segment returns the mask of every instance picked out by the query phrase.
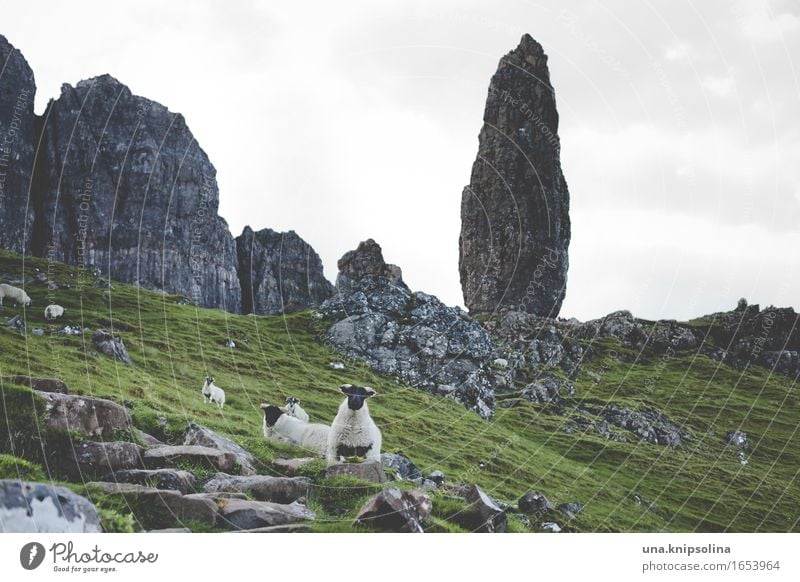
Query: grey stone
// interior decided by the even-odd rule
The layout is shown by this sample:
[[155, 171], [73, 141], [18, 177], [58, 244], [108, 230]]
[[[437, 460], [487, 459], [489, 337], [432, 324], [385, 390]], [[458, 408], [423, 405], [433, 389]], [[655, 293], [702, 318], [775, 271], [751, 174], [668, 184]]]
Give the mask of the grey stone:
[[120, 336], [103, 330], [96, 330], [92, 336], [92, 342], [98, 351], [106, 355], [126, 364], [132, 364], [132, 361]]
[[184, 445], [195, 445], [219, 449], [219, 450], [231, 453], [235, 456], [240, 468], [240, 474], [245, 475], [254, 475], [256, 472], [254, 465], [255, 461], [254, 457], [240, 445], [229, 438], [219, 435], [210, 429], [190, 421], [184, 436]]
[[333, 294], [333, 286], [324, 277], [321, 259], [311, 246], [293, 231], [282, 233], [267, 229], [254, 232], [248, 225], [236, 240], [242, 296], [242, 313], [259, 315], [285, 313], [318, 306]]
[[423, 477], [417, 466], [407, 457], [400, 453], [386, 452], [381, 454], [381, 459], [384, 469], [389, 468], [394, 469], [396, 478], [400, 480], [418, 480]]
[[203, 491], [208, 493], [225, 492], [240, 492], [245, 493], [260, 501], [269, 501], [279, 503], [289, 503], [308, 496], [311, 491], [311, 480], [304, 477], [276, 477], [263, 475], [241, 476], [235, 476], [219, 473], [203, 487]]
[[172, 467], [181, 462], [208, 468], [224, 472], [231, 471], [237, 463], [236, 456], [232, 453], [209, 447], [182, 445], [184, 446], [169, 446], [165, 445], [148, 449], [144, 453], [145, 465], [149, 468], [165, 468]]
[[745, 451], [749, 448], [748, 435], [747, 433], [737, 428], [736, 430], [728, 432], [725, 437], [725, 443], [733, 445], [740, 450]]
[[350, 285], [359, 281], [366, 276], [380, 277], [389, 280], [392, 284], [405, 287], [399, 266], [388, 264], [384, 261], [381, 248], [372, 238], [360, 243], [357, 249], [348, 252], [339, 260], [337, 265], [339, 270], [336, 283], [337, 289], [340, 293], [350, 290]]
[[306, 465], [317, 460], [315, 457], [305, 457], [301, 458], [281, 459], [275, 459], [272, 464], [287, 477], [292, 477], [298, 474], [301, 468]]
[[248, 529], [235, 530], [235, 533], [306, 533], [312, 530], [311, 526], [307, 524], [296, 523], [282, 525], [270, 526]]
[[142, 447], [134, 443], [122, 441], [96, 442], [88, 441], [73, 442], [72, 447], [75, 465], [69, 466], [73, 473], [76, 468], [78, 477], [84, 472], [95, 473], [109, 471], [113, 472], [118, 470], [143, 468]]
[[99, 517], [95, 506], [85, 498], [65, 488], [43, 483], [28, 482], [15, 480], [0, 480], [0, 533], [98, 533], [102, 531]]
[[107, 435], [119, 430], [128, 430], [132, 420], [125, 408], [109, 400], [93, 397], [44, 392], [35, 392], [45, 400], [44, 424], [48, 429], [60, 431], [76, 431], [85, 436], [95, 436]]
[[553, 510], [554, 506], [547, 499], [543, 493], [536, 491], [527, 491], [520, 499], [518, 503], [519, 511], [526, 514], [530, 514], [534, 515], [543, 514]]
[[102, 477], [100, 481], [134, 484], [151, 487], [162, 490], [173, 490], [186, 494], [193, 490], [195, 482], [195, 476], [187, 471], [175, 469], [136, 469], [132, 470], [117, 470]]
[[63, 394], [69, 394], [68, 386], [62, 380], [51, 378], [35, 378], [24, 375], [16, 375], [6, 378], [7, 381], [13, 384], [25, 386], [41, 392], [51, 392]]
[[362, 463], [341, 463], [331, 465], [325, 469], [323, 474], [325, 478], [328, 478], [340, 475], [346, 475], [367, 481], [379, 483], [384, 483], [387, 479], [381, 462], [377, 461], [367, 461]]
[[282, 504], [268, 502], [232, 499], [221, 505], [219, 510], [220, 516], [219, 525], [230, 529], [245, 530], [287, 524], [295, 522], [315, 519], [315, 514], [304, 505], [298, 503]]
[[506, 531], [507, 527], [507, 516], [504, 510], [492, 499], [477, 485], [470, 485], [464, 493], [465, 499], [470, 506], [466, 513], [471, 522], [471, 527], [476, 531], [490, 533], [502, 533]]
[[568, 502], [557, 505], [556, 509], [562, 513], [567, 517], [571, 519], [584, 510], [585, 505], [581, 503], [575, 502]]
[[432, 508], [432, 502], [429, 496], [424, 492], [419, 490], [403, 491], [395, 487], [390, 487], [376, 495], [366, 502], [359, 511], [354, 521], [354, 525], [365, 525], [377, 529], [395, 532], [423, 533], [423, 522], [430, 516]]

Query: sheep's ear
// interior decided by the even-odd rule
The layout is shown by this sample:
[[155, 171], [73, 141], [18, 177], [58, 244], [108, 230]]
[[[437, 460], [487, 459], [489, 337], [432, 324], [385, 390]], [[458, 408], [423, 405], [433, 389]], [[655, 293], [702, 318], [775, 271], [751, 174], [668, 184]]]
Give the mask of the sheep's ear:
[[341, 392], [345, 394], [349, 394], [353, 386], [350, 384], [344, 384], [339, 387]]
[[265, 409], [270, 406], [268, 403], [261, 403], [260, 406], [261, 409]]
[[368, 398], [369, 397], [372, 397], [377, 395], [377, 393], [373, 388], [369, 387], [364, 387], [364, 389], [367, 393]]

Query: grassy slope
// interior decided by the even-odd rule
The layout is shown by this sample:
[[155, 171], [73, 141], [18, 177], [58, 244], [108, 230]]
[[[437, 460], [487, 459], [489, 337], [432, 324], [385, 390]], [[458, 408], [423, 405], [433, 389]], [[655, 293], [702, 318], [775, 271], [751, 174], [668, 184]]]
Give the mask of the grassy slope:
[[[139, 428], [178, 439], [186, 422], [194, 420], [232, 437], [254, 451], [268, 472], [271, 459], [298, 453], [289, 447], [266, 443], [261, 436], [260, 401], [282, 403], [287, 394], [298, 396], [314, 421], [330, 422], [340, 401], [335, 386], [346, 381], [374, 386], [380, 395], [370, 402], [371, 412], [384, 433], [384, 450], [403, 450], [425, 471], [441, 468], [452, 481], [476, 482], [497, 498], [514, 502], [526, 489], [541, 489], [553, 502], [579, 501], [587, 504], [586, 511], [570, 524], [581, 531], [798, 531], [800, 444], [796, 390], [785, 377], [770, 376], [764, 369], [741, 374], [701, 356], [689, 354], [633, 366], [603, 357], [606, 350], [621, 347], [607, 341], [595, 343], [596, 358], [584, 368], [604, 373], [599, 384], [583, 373], [576, 383], [578, 399], [658, 406], [677, 422], [684, 418], [694, 437], [683, 449], [673, 450], [652, 445], [610, 442], [596, 435], [570, 435], [559, 430], [565, 419], [528, 404], [500, 410], [492, 421], [484, 421], [452, 401], [431, 396], [376, 375], [363, 366], [350, 363], [345, 371], [330, 370], [328, 362], [341, 358], [318, 342], [318, 324], [308, 311], [284, 317], [241, 316], [179, 304], [179, 298], [115, 283], [112, 290], [79, 285], [75, 269], [51, 264], [49, 275], [60, 283], [72, 283], [72, 288], [49, 291], [43, 286], [28, 286], [34, 304], [24, 312], [30, 328], [43, 327], [45, 336], [23, 336], [0, 327], [0, 376], [19, 373], [64, 379], [74, 392], [110, 398], [128, 405]], [[340, 483], [327, 483], [332, 489], [311, 502], [324, 518], [314, 526], [318, 530], [345, 529], [360, 499], [371, 491], [349, 491]], [[135, 365], [125, 366], [93, 351], [89, 336], [65, 336], [52, 333], [66, 324], [98, 328], [112, 325], [124, 340]], [[754, 447], [747, 466], [740, 465], [733, 450], [722, 445], [723, 433], [740, 426], [750, 434]], [[200, 389], [204, 373], [213, 374], [228, 396], [224, 413], [202, 403]], [[23, 261], [17, 256], [0, 251], [0, 279], [23, 278]], [[459, 531], [448, 515], [451, 499], [437, 499], [434, 522], [439, 530]], [[45, 323], [42, 310], [50, 299], [66, 307], [66, 316], [55, 325]], [[25, 279], [49, 268], [45, 260], [24, 259]], [[631, 501], [633, 493], [658, 503], [657, 512]], [[22, 308], [6, 306], [2, 316], [24, 313]], [[234, 350], [223, 346], [228, 336], [238, 344]], [[167, 428], [157, 425], [159, 415], [168, 419]]]

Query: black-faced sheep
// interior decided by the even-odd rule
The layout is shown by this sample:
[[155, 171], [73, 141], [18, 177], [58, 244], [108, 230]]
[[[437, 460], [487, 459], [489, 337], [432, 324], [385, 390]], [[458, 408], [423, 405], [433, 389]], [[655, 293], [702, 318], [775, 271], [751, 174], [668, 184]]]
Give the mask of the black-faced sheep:
[[340, 391], [347, 396], [339, 407], [338, 412], [331, 426], [328, 439], [326, 458], [329, 463], [334, 463], [342, 458], [355, 457], [360, 457], [370, 460], [380, 460], [380, 453], [382, 441], [382, 436], [380, 431], [370, 415], [366, 400], [377, 394], [371, 387], [362, 387], [346, 384], [341, 386]]
[[225, 397], [225, 391], [214, 384], [214, 378], [210, 376], [206, 376], [202, 391], [201, 391], [204, 399], [204, 403], [214, 402], [220, 409], [224, 409]]
[[298, 399], [290, 396], [286, 400], [286, 405], [280, 408], [286, 414], [304, 422], [309, 422], [309, 416], [300, 405]]
[[330, 426], [304, 422], [283, 412], [279, 407], [263, 403], [260, 407], [264, 410], [263, 431], [265, 438], [282, 442], [286, 442], [300, 446], [322, 456], [326, 454]]

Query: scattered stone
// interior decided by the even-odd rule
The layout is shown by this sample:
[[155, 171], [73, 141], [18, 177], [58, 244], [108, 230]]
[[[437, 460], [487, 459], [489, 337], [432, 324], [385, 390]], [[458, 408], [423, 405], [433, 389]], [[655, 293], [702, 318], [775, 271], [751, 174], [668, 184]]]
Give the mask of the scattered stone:
[[62, 431], [75, 431], [84, 436], [96, 437], [105, 434], [107, 435], [119, 430], [129, 430], [131, 419], [125, 408], [109, 400], [93, 397], [44, 392], [35, 392], [45, 400], [44, 423], [48, 429]]
[[549, 502], [543, 493], [536, 491], [527, 491], [520, 499], [518, 503], [519, 509], [520, 512], [533, 515], [543, 514], [553, 510], [554, 506]]
[[120, 470], [107, 474], [99, 480], [109, 482], [133, 484], [150, 487], [162, 490], [173, 490], [178, 491], [182, 494], [187, 494], [193, 490], [195, 482], [195, 476], [187, 471], [175, 469], [137, 469], [133, 470]]
[[725, 443], [733, 445], [742, 451], [746, 451], [749, 447], [748, 436], [749, 435], [745, 432], [738, 429], [733, 431], [728, 432], [725, 437]]
[[25, 330], [25, 323], [20, 315], [17, 315], [7, 319], [7, 326], [12, 329], [20, 333], [24, 334]]
[[648, 510], [654, 511], [658, 510], [658, 505], [654, 502], [647, 499], [639, 496], [638, 494], [634, 494], [632, 497], [635, 503], [639, 505], [643, 505], [647, 507]]
[[329, 366], [331, 369], [338, 370], [343, 370], [345, 369], [345, 365], [343, 362], [339, 361], [329, 362]]
[[394, 469], [394, 474], [398, 480], [420, 480], [422, 476], [417, 466], [407, 457], [400, 453], [385, 452], [381, 454], [381, 459], [384, 469], [389, 468]]
[[235, 533], [306, 533], [311, 531], [311, 526], [307, 524], [292, 523], [294, 524], [289, 524], [263, 527], [250, 529], [236, 530]]
[[290, 503], [306, 497], [311, 493], [311, 480], [305, 477], [276, 477], [263, 475], [241, 476], [235, 476], [219, 473], [203, 487], [203, 491], [207, 493], [228, 492], [242, 492], [259, 501], [268, 501], [278, 503]]
[[435, 483], [437, 487], [441, 487], [445, 481], [445, 474], [440, 470], [434, 470], [431, 474], [427, 476], [427, 479]]
[[184, 435], [184, 445], [195, 445], [219, 449], [219, 450], [233, 454], [240, 466], [240, 474], [245, 475], [252, 475], [256, 474], [254, 457], [242, 447], [231, 439], [219, 435], [212, 430], [192, 422], [191, 421]]
[[586, 506], [584, 504], [576, 502], [569, 502], [567, 503], [560, 504], [555, 508], [562, 513], [570, 519], [574, 518], [577, 514], [582, 512]]
[[279, 459], [273, 460], [273, 465], [280, 471], [284, 473], [288, 477], [292, 477], [298, 474], [301, 468], [306, 465], [317, 460], [315, 457], [304, 457], [302, 458]]
[[323, 475], [325, 478], [329, 478], [340, 475], [348, 475], [362, 480], [383, 483], [387, 480], [381, 461], [366, 461], [362, 463], [340, 463], [331, 465], [324, 470]]
[[38, 336], [43, 336], [44, 334], [44, 330], [40, 328], [33, 328], [32, 330], [32, 334]]
[[747, 459], [746, 459], [744, 451], [739, 451], [738, 453], [738, 457], [740, 464], [745, 465], [749, 464], [748, 463]]
[[104, 330], [96, 330], [92, 336], [92, 341], [96, 348], [102, 353], [126, 364], [132, 364], [132, 361], [120, 336], [111, 333]]
[[469, 504], [468, 516], [474, 531], [490, 533], [502, 533], [506, 531], [507, 527], [507, 514], [497, 504], [494, 500], [484, 493], [482, 489], [477, 485], [470, 485], [465, 492], [465, 499]]
[[98, 533], [102, 531], [98, 514], [93, 504], [86, 499], [65, 488], [43, 483], [28, 482], [16, 480], [0, 480], [0, 533]]
[[222, 472], [229, 472], [236, 466], [237, 460], [236, 456], [232, 453], [209, 447], [184, 445], [180, 446], [171, 446], [166, 445], [148, 449], [144, 453], [145, 465], [149, 468], [166, 468], [173, 467], [180, 463], [210, 468]]
[[68, 386], [61, 380], [50, 378], [35, 378], [24, 375], [15, 375], [5, 379], [13, 384], [25, 386], [38, 391], [65, 394], [69, 394]]
[[661, 411], [654, 409], [647, 409], [640, 411], [634, 411], [612, 404], [610, 404], [600, 411], [600, 415], [611, 424], [636, 434], [641, 440], [653, 444], [657, 444], [672, 447], [677, 447], [683, 445], [683, 439], [687, 438], [688, 432], [678, 427]]
[[225, 347], [226, 347], [231, 349], [236, 348], [236, 344], [233, 340], [229, 338], [224, 343]]
[[219, 510], [221, 526], [233, 529], [243, 530], [280, 525], [301, 521], [312, 520], [317, 516], [305, 506], [296, 502], [289, 504], [281, 504], [268, 502], [232, 499], [222, 505]]
[[424, 529], [422, 523], [431, 515], [432, 503], [430, 497], [421, 490], [403, 491], [395, 487], [390, 487], [376, 495], [364, 504], [358, 513], [353, 523], [355, 525], [366, 525], [377, 529], [398, 532], [423, 533]]
[[561, 527], [557, 523], [553, 522], [542, 522], [541, 526], [543, 530], [548, 532], [557, 533], [561, 531]]

